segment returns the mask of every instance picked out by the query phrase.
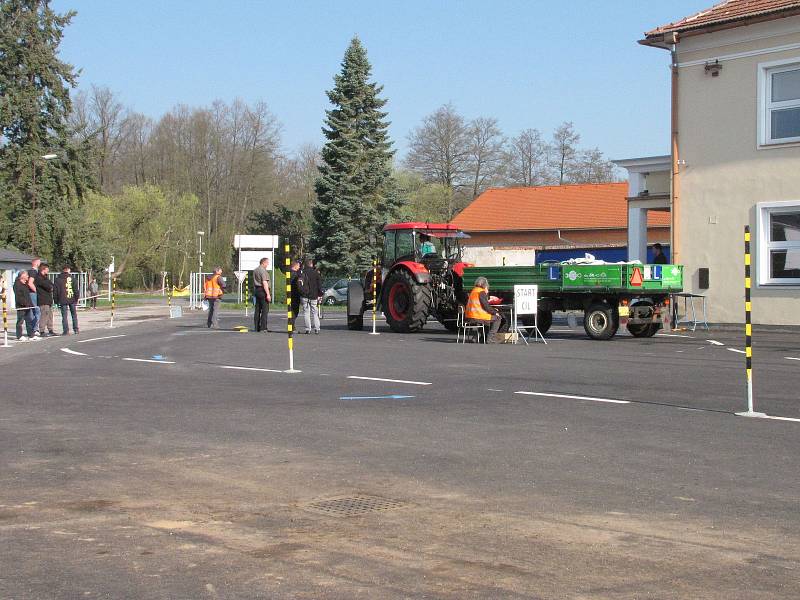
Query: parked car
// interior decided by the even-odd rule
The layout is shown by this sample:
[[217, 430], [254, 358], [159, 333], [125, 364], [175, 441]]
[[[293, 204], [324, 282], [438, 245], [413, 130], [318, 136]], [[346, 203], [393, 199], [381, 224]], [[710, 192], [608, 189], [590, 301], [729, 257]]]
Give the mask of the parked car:
[[324, 291], [322, 302], [326, 305], [331, 305], [345, 303], [347, 299], [347, 291], [349, 280], [347, 279], [339, 279]]

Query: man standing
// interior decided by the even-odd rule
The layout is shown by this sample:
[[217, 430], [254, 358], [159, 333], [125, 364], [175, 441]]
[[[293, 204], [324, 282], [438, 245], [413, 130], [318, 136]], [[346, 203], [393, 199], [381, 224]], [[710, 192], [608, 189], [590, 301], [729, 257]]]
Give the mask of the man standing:
[[653, 257], [653, 264], [668, 264], [668, 260], [666, 256], [663, 252], [663, 247], [659, 242], [653, 245], [654, 256]]
[[261, 258], [259, 265], [253, 272], [255, 304], [254, 317], [255, 332], [265, 331], [269, 332], [268, 325], [269, 304], [271, 303], [271, 296], [269, 284], [268, 258]]
[[311, 334], [312, 324], [315, 334], [320, 334], [320, 325], [318, 309], [319, 302], [322, 295], [322, 285], [319, 272], [314, 267], [313, 259], [308, 258], [305, 262], [304, 266], [298, 277], [298, 286], [304, 311], [305, 329], [305, 334]]
[[79, 290], [76, 282], [71, 273], [71, 268], [68, 266], [63, 266], [62, 271], [56, 279], [54, 287], [54, 302], [59, 305], [62, 318], [62, 335], [69, 335], [69, 329], [68, 314], [71, 316], [74, 334], [78, 334], [79, 330], [77, 312], [77, 304], [79, 297]]
[[49, 278], [49, 265], [45, 263], [41, 263], [35, 281], [37, 299], [40, 315], [38, 327], [40, 335], [43, 337], [47, 335], [51, 336], [55, 336], [52, 310], [54, 285]]
[[292, 260], [290, 267], [291, 274], [290, 277], [290, 304], [292, 316], [292, 323], [293, 327], [299, 314], [301, 299], [299, 289], [300, 261], [296, 260]]
[[41, 263], [41, 258], [36, 257], [31, 260], [31, 268], [28, 272], [28, 285], [30, 292], [31, 301], [34, 308], [30, 311], [32, 314], [34, 337], [39, 336], [39, 329], [40, 311], [38, 303], [36, 284], [36, 280], [38, 276], [38, 270]]
[[92, 278], [88, 285], [89, 301], [89, 307], [94, 310], [98, 309], [97, 308], [97, 301], [99, 293], [99, 286], [95, 278]]
[[468, 297], [465, 313], [466, 320], [483, 324], [484, 328], [489, 327], [489, 333], [486, 341], [489, 343], [497, 343], [496, 335], [503, 323], [503, 319], [496, 308], [492, 307], [488, 301], [488, 295], [489, 287], [488, 280], [484, 277], [478, 277], [475, 281], [474, 286]]
[[[15, 298], [15, 306], [17, 311], [16, 332], [17, 341], [26, 342], [34, 338], [33, 321], [33, 303], [31, 299], [31, 293], [29, 285], [29, 275], [28, 271], [21, 271], [16, 280], [13, 287]], [[24, 322], [27, 335], [23, 335], [23, 324]]]
[[204, 299], [208, 302], [209, 308], [208, 312], [207, 327], [210, 328], [219, 329], [219, 310], [222, 297], [225, 291], [225, 286], [221, 275], [222, 271], [222, 267], [215, 267], [213, 272], [206, 280], [204, 286]]

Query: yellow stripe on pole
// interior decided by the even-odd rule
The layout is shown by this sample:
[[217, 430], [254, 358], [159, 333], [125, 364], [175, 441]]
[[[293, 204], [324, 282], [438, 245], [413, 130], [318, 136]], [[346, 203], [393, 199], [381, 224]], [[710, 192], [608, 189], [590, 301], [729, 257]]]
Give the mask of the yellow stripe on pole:
[[749, 231], [748, 231], [746, 232], [745, 233], [745, 241], [747, 242], [751, 241], [751, 235]]
[[746, 277], [745, 280], [745, 284], [746, 288], [751, 288], [751, 279], [750, 277]]
[[288, 343], [289, 350], [292, 351], [293, 349], [293, 338], [289, 338]]
[[748, 346], [748, 347], [745, 348], [745, 353], [746, 357], [752, 357], [752, 348]]
[[752, 378], [752, 369], [746, 369], [746, 375], [748, 380], [751, 380]]
[[752, 263], [751, 262], [750, 254], [746, 254], [745, 257], [745, 265], [749, 265], [748, 266]]
[[746, 336], [752, 336], [752, 325], [750, 324], [746, 324]]
[[746, 308], [745, 306], [747, 312], [751, 312], [751, 302], [747, 301], [749, 302], [744, 303], [746, 304]]

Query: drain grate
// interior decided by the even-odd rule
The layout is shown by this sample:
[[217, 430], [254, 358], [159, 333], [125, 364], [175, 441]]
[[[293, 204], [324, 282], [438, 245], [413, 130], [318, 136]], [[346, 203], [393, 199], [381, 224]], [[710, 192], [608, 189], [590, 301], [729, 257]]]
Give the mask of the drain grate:
[[356, 495], [339, 497], [316, 501], [305, 505], [305, 510], [330, 516], [345, 517], [358, 516], [376, 512], [398, 509], [407, 506], [403, 501], [364, 495]]

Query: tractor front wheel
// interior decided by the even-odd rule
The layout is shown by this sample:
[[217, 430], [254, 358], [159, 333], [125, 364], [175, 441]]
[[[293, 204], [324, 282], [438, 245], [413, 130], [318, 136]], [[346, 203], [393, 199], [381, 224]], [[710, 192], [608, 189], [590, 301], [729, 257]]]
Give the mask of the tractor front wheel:
[[430, 313], [432, 300], [430, 290], [427, 286], [417, 283], [409, 272], [404, 269], [397, 269], [389, 275], [383, 285], [383, 309], [387, 322], [392, 330], [399, 333], [415, 332], [422, 329]]

